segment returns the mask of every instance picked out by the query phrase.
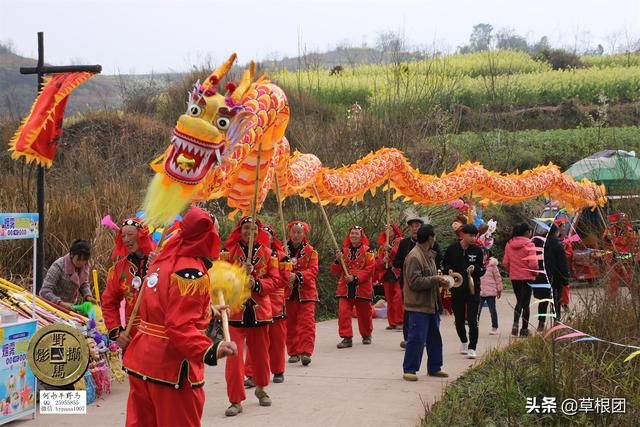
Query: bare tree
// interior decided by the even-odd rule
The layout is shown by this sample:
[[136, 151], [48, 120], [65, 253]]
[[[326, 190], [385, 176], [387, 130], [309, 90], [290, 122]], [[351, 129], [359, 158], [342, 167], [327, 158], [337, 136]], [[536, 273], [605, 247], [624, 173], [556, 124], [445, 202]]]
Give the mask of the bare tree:
[[640, 39], [633, 34], [629, 33], [628, 29], [625, 29], [624, 36], [624, 44], [623, 48], [627, 58], [627, 66], [631, 66], [631, 57], [633, 52], [640, 50]]
[[621, 32], [617, 31], [619, 32], [615, 32], [607, 34], [604, 38], [605, 43], [607, 44], [608, 48], [607, 53], [611, 54], [615, 53], [622, 35]]

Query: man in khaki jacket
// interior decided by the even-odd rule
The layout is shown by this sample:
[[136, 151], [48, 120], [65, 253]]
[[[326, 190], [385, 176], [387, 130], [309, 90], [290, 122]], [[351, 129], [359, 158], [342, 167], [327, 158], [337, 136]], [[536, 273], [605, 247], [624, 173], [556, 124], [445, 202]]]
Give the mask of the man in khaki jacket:
[[441, 370], [443, 362], [443, 354], [442, 341], [439, 329], [439, 310], [441, 305], [440, 296], [440, 287], [449, 285], [443, 276], [438, 276], [435, 260], [436, 252], [432, 250], [436, 238], [434, 229], [432, 225], [422, 225], [417, 232], [417, 244], [406, 257], [403, 268], [404, 292], [404, 309], [407, 314], [408, 328], [408, 337], [403, 364], [403, 378], [408, 381], [417, 381], [418, 378], [416, 374], [420, 367], [425, 345], [427, 352], [427, 371], [429, 376], [442, 377], [448, 377], [448, 374]]

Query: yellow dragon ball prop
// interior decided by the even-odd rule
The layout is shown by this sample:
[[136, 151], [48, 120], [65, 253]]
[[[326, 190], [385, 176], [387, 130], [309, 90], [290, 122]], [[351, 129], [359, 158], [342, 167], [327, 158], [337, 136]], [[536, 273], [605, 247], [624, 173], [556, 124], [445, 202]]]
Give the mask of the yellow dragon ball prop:
[[224, 299], [224, 303], [230, 307], [231, 311], [239, 309], [249, 298], [251, 294], [251, 290], [249, 287], [249, 277], [245, 269], [241, 266], [224, 261], [215, 261], [212, 266], [208, 271], [210, 283], [211, 296], [214, 304], [222, 304], [217, 293], [221, 291]]

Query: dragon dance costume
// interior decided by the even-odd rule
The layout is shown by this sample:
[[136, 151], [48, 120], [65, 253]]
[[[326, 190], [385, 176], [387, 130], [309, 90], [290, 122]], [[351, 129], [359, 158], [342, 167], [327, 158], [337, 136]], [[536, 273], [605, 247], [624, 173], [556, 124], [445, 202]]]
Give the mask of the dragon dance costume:
[[[147, 257], [153, 250], [155, 246], [147, 228], [139, 218], [131, 218], [122, 222], [121, 227], [117, 233], [112, 258], [117, 260], [108, 273], [105, 291], [102, 296], [102, 308], [105, 324], [109, 332], [110, 339], [115, 341], [123, 329], [122, 322], [128, 323], [130, 317], [138, 295], [138, 290], [147, 271]], [[134, 226], [137, 231], [137, 243], [139, 250], [144, 256], [140, 257], [136, 253], [129, 254], [123, 239], [123, 229], [127, 226]], [[139, 320], [135, 319], [130, 334], [131, 338], [136, 335]], [[120, 303], [125, 300], [125, 319], [121, 319], [120, 312]]]
[[[399, 243], [403, 237], [400, 228], [393, 223], [393, 235], [390, 235], [391, 241], [388, 245], [392, 247], [387, 255], [386, 243], [387, 245], [387, 235], [386, 231], [381, 232], [378, 239], [380, 246], [377, 253], [375, 272], [375, 280], [383, 284], [385, 297], [387, 302], [387, 318], [389, 327], [393, 328], [403, 324], [404, 315], [402, 291], [399, 280], [401, 270], [393, 267], [393, 261], [398, 250]], [[388, 260], [385, 264], [385, 258], [388, 254]]]
[[[277, 258], [269, 247], [269, 234], [261, 229], [260, 221], [255, 221], [259, 228], [251, 260], [252, 270], [251, 275], [254, 280], [251, 296], [239, 310], [232, 311], [229, 319], [231, 340], [236, 343], [238, 350], [238, 356], [227, 360], [225, 373], [228, 398], [231, 404], [238, 404], [246, 399], [244, 384], [245, 369], [244, 358], [244, 349], [245, 341], [252, 365], [252, 375], [254, 383], [260, 388], [266, 387], [270, 380], [269, 347], [269, 333], [268, 326], [273, 323], [270, 295], [281, 286]], [[255, 222], [252, 217], [243, 217], [225, 242], [225, 250], [221, 254], [221, 259], [239, 265], [246, 265], [248, 248], [241, 235], [242, 225]]]
[[211, 215], [196, 207], [190, 209], [184, 217], [179, 231], [166, 245], [149, 269], [149, 274], [143, 284], [145, 288], [140, 307], [138, 332], [129, 345], [123, 360], [125, 371], [129, 374], [130, 388], [127, 406], [126, 426], [146, 426], [161, 425], [200, 426], [205, 399], [204, 390], [204, 364], [216, 365], [218, 343], [214, 343], [204, 332], [210, 322], [212, 313], [209, 278], [207, 272], [211, 259], [218, 258], [220, 243]]
[[[344, 241], [342, 252], [348, 272], [355, 278], [348, 284], [342, 265], [336, 261], [331, 266], [331, 272], [339, 277], [336, 293], [336, 296], [339, 300], [338, 314], [339, 320], [339, 337], [349, 339], [353, 338], [352, 323], [352, 313], [354, 305], [356, 310], [360, 335], [364, 338], [370, 338], [373, 330], [373, 325], [371, 313], [371, 302], [373, 291], [373, 285], [372, 281], [375, 265], [375, 255], [370, 251], [368, 238], [361, 227], [351, 227]], [[361, 232], [361, 243], [356, 247], [352, 246], [349, 236], [351, 231], [357, 229]]]
[[290, 356], [311, 356], [314, 350], [316, 329], [315, 320], [315, 304], [319, 301], [317, 288], [318, 264], [318, 254], [307, 240], [310, 228], [307, 223], [300, 221], [293, 221], [288, 224], [289, 232], [295, 226], [303, 227], [304, 237], [300, 245], [295, 245], [290, 239], [287, 243], [292, 267], [292, 274], [296, 275], [292, 287], [288, 286], [285, 290], [287, 317], [287, 351]]
[[[291, 264], [285, 252], [282, 244], [271, 226], [266, 225], [261, 228], [271, 235], [271, 243], [272, 255], [278, 262], [279, 277], [278, 287], [269, 295], [273, 320], [273, 324], [268, 326], [269, 332], [269, 364], [271, 373], [277, 376], [283, 376], [285, 369], [285, 357], [287, 328], [284, 295], [288, 280], [291, 268]], [[251, 355], [248, 353], [245, 359], [245, 376], [249, 377], [253, 377], [253, 371], [251, 359]]]

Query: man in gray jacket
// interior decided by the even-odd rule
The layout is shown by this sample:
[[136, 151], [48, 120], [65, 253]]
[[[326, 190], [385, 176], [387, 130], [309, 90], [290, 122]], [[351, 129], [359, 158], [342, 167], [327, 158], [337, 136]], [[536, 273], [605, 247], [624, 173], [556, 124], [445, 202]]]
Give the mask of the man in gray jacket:
[[440, 297], [440, 287], [449, 285], [444, 276], [438, 275], [435, 259], [436, 252], [432, 250], [436, 238], [434, 229], [432, 225], [422, 225], [417, 232], [417, 244], [406, 257], [403, 268], [404, 294], [404, 308], [407, 315], [408, 327], [408, 337], [403, 364], [403, 379], [416, 382], [418, 378], [416, 374], [420, 367], [425, 346], [427, 353], [427, 371], [429, 376], [442, 377], [448, 377], [448, 374], [441, 370], [443, 363], [443, 354], [442, 341], [439, 329], [440, 318], [439, 313], [441, 304]]

